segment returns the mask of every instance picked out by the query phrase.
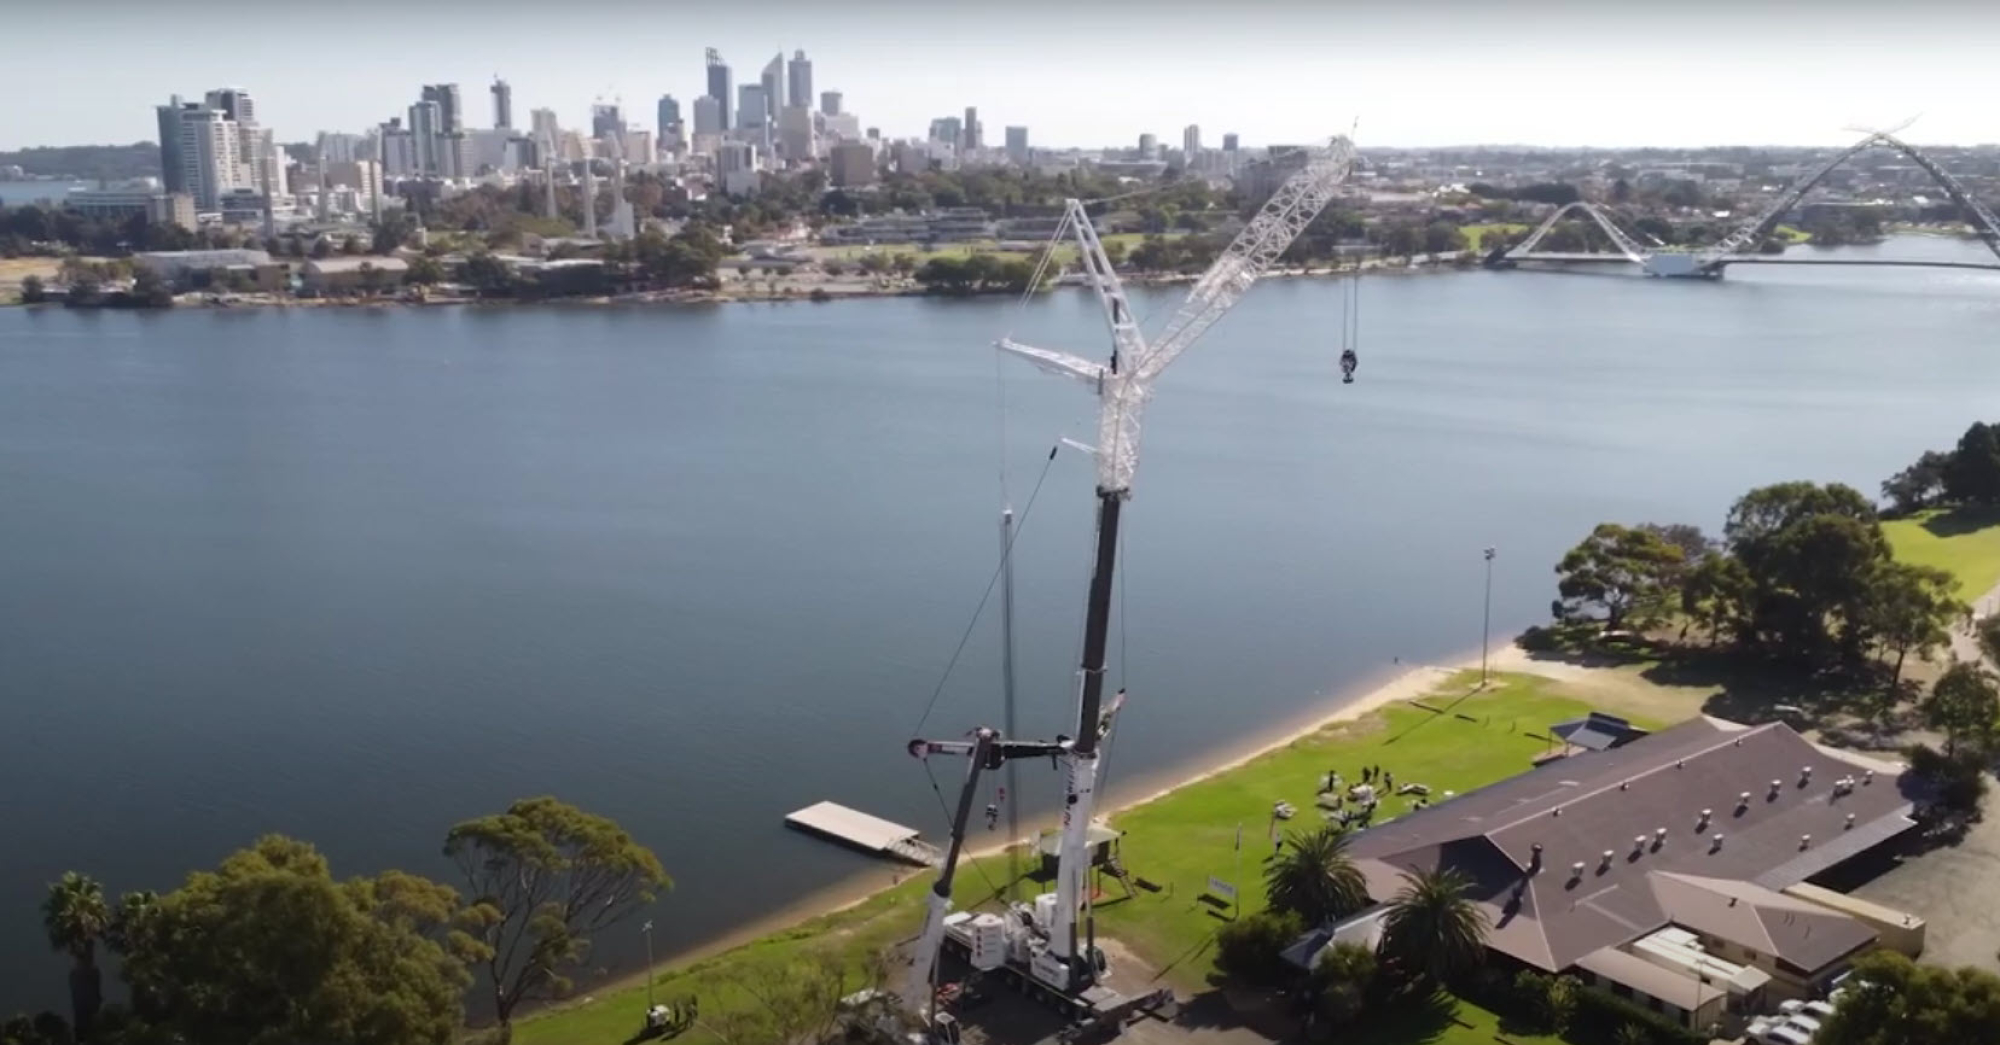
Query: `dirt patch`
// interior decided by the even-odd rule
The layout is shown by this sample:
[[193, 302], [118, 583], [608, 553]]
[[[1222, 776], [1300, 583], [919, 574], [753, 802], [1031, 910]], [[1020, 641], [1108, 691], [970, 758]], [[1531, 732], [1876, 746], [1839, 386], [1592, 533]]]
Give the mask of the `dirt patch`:
[[58, 259], [38, 257], [0, 258], [0, 302], [11, 303], [23, 279], [30, 275], [37, 275], [46, 282], [52, 280], [58, 271]]

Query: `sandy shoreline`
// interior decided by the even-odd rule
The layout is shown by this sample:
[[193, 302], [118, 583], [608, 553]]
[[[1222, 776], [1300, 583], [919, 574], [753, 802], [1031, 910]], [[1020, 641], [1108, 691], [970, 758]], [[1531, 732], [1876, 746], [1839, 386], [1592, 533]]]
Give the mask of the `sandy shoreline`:
[[[1235, 743], [1191, 766], [1169, 767], [1107, 790], [1099, 815], [1113, 817], [1230, 770], [1336, 723], [1358, 720], [1388, 705], [1422, 697], [1458, 671], [1479, 666], [1477, 650], [1441, 665], [1392, 665], [1322, 701], [1291, 721]], [[657, 962], [655, 976], [684, 968], [806, 921], [852, 908], [924, 871], [916, 868], [885, 865], [881, 870], [862, 873], [840, 883], [806, 895], [765, 916]], [[589, 1003], [594, 995], [608, 994], [645, 981], [644, 969], [599, 984], [588, 994], [554, 1008]], [[1495, 670], [1533, 670], [1525, 658], [1505, 655], [1513, 646], [1495, 650], [1491, 662]], [[1053, 812], [1025, 824], [1028, 832], [1019, 842], [1032, 843], [1038, 832], [1056, 823]], [[1002, 854], [1012, 842], [1000, 842], [967, 852], [973, 858]], [[1115, 744], [1106, 757], [1115, 765]]]

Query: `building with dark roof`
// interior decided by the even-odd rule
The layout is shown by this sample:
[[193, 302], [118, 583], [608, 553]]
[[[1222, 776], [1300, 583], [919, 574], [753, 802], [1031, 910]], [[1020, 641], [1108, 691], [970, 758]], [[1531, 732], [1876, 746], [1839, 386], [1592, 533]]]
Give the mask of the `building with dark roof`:
[[[1799, 997], [1825, 985], [1855, 954], [1877, 944], [1878, 931], [1862, 919], [1784, 891], [1911, 828], [1914, 797], [1903, 766], [1817, 747], [1782, 723], [1751, 727], [1700, 717], [1662, 732], [1628, 737], [1600, 750], [1581, 744], [1573, 755], [1360, 832], [1349, 850], [1377, 902], [1393, 898], [1407, 873], [1451, 868], [1464, 873], [1491, 926], [1489, 947], [1522, 965], [1550, 972], [1568, 971], [1698, 1026], [1708, 1025], [1711, 1010], [1753, 1011], [1774, 995]], [[1572, 732], [1611, 738], [1618, 731], [1583, 719]]]

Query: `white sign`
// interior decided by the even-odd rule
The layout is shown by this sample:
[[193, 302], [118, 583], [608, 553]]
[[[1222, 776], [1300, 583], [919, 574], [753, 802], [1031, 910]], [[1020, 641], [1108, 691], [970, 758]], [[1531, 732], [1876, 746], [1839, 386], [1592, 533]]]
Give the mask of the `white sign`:
[[1208, 879], [1208, 889], [1214, 895], [1234, 901], [1237, 896], [1237, 891], [1235, 886], [1211, 875]]

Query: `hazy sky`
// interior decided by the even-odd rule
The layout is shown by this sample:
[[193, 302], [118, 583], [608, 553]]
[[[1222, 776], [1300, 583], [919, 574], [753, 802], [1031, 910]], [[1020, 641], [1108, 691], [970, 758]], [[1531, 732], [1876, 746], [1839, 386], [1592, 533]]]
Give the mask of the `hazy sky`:
[[215, 0], [191, 6], [112, 0], [38, 7], [43, 17], [4, 16], [0, 55], [10, 97], [0, 116], [0, 147], [152, 139], [154, 104], [229, 83], [252, 90], [263, 123], [293, 141], [322, 129], [357, 130], [403, 112], [425, 82], [461, 83], [471, 125], [491, 125], [488, 84], [496, 72], [513, 83], [517, 126], [532, 107], [552, 107], [565, 127], [585, 122], [593, 99], [623, 98], [628, 120], [650, 126], [660, 93], [688, 101], [703, 91], [703, 48], [717, 46], [744, 83], [776, 52], [804, 48], [815, 64], [815, 90], [842, 90], [847, 108], [888, 136], [922, 135], [930, 119], [977, 105], [992, 143], [1006, 124], [1026, 124], [1037, 146], [1128, 144], [1144, 131], [1176, 144], [1185, 125], [1199, 123], [1209, 144], [1233, 130], [1248, 144], [1297, 141], [1346, 129], [1358, 117], [1362, 144], [1425, 145], [1490, 142], [1563, 145], [1824, 144], [1850, 140], [1847, 124], [1886, 124], [1923, 114], [1906, 136], [1918, 142], [2000, 142], [2000, 2], [1772, 3], [1701, 1], [1283, 3], [1272, 0], [1110, 0], [851, 0], [676, 0], [522, 3], [517, 0], [331, 0], [302, 4]]

